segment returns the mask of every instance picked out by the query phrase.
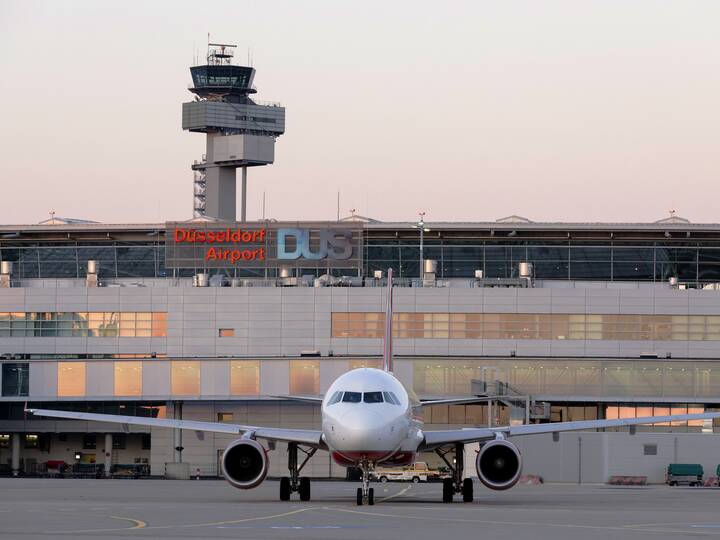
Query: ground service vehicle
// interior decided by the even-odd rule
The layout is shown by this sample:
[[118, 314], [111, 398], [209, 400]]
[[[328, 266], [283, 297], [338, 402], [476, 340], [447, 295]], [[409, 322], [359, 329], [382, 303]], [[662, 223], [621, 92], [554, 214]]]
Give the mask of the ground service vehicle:
[[698, 486], [702, 485], [704, 472], [702, 465], [698, 464], [685, 464], [676, 463], [668, 465], [666, 483], [671, 486], [683, 485]]
[[373, 477], [381, 482], [394, 481], [412, 481], [413, 483], [426, 482], [431, 478], [439, 477], [439, 471], [430, 470], [426, 462], [416, 462], [415, 464], [401, 469], [393, 468], [382, 468], [378, 469], [374, 472]]

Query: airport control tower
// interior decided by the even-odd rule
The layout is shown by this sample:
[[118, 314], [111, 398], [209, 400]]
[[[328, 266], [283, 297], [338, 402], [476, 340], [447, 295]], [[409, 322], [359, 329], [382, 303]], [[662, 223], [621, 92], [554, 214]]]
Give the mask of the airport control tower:
[[201, 162], [197, 162], [191, 167], [195, 171], [194, 188], [194, 213], [196, 217], [207, 216], [225, 220], [236, 220], [236, 169], [240, 168], [242, 172], [241, 205], [240, 221], [246, 221], [247, 167], [273, 164], [275, 139], [285, 131], [285, 109], [276, 103], [266, 103], [253, 100], [250, 96], [256, 93], [253, 83], [255, 72], [253, 67], [241, 66], [232, 64], [235, 45], [221, 44], [208, 44], [207, 64], [191, 67], [192, 83], [190, 90], [196, 96], [194, 101], [183, 103], [182, 116], [182, 129], [206, 134], [206, 153]]

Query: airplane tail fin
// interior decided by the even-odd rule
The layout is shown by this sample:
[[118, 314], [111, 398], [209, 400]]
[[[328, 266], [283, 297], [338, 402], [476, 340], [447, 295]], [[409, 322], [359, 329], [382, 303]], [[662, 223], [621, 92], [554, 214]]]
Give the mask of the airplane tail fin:
[[393, 335], [392, 331], [393, 301], [392, 281], [393, 273], [392, 268], [389, 268], [387, 274], [386, 302], [384, 338], [383, 357], [383, 370], [390, 373], [393, 369], [393, 354], [392, 341]]

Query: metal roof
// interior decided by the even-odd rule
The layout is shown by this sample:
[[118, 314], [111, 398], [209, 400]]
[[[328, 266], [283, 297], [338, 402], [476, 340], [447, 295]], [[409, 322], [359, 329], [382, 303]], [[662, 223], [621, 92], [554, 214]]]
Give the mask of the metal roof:
[[[651, 223], [627, 222], [620, 223], [606, 222], [507, 222], [489, 221], [471, 222], [467, 221], [449, 222], [448, 221], [426, 222], [427, 227], [438, 230], [497, 231], [608, 231], [701, 231], [720, 232], [720, 223], [655, 222]], [[164, 231], [166, 223], [135, 223], [113, 224], [90, 222], [71, 222], [66, 224], [51, 224], [47, 223], [31, 224], [12, 224], [0, 225], [0, 232], [10, 233], [15, 232], [37, 233], [44, 232], [100, 232], [104, 233], [121, 232]], [[415, 230], [416, 223], [412, 221], [374, 222], [359, 222], [366, 230]], [[317, 221], [326, 225], [329, 221]], [[348, 223], [342, 220], [339, 224]]]

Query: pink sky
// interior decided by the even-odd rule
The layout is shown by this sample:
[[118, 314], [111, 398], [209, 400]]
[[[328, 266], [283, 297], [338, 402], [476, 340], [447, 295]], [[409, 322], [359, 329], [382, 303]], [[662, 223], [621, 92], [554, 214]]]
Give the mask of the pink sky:
[[259, 99], [280, 101], [287, 109], [287, 132], [277, 141], [275, 165], [250, 171], [249, 218], [260, 218], [262, 193], [266, 191], [268, 215], [280, 219], [335, 219], [338, 189], [344, 216], [350, 209], [382, 220], [412, 220], [424, 209], [427, 220], [490, 220], [516, 213], [540, 221], [652, 221], [667, 216], [670, 209], [695, 222], [718, 222], [720, 166], [720, 1], [662, 1], [366, 2], [49, 2], [0, 0], [0, 143], [3, 177], [0, 210], [2, 223], [32, 223], [47, 218], [51, 209], [64, 216], [108, 222], [150, 222], [191, 218], [192, 175], [188, 166], [204, 152], [204, 136], [180, 130], [181, 103], [190, 99], [188, 70], [195, 50], [204, 51], [208, 30], [214, 39], [238, 44], [240, 59], [252, 48]]

